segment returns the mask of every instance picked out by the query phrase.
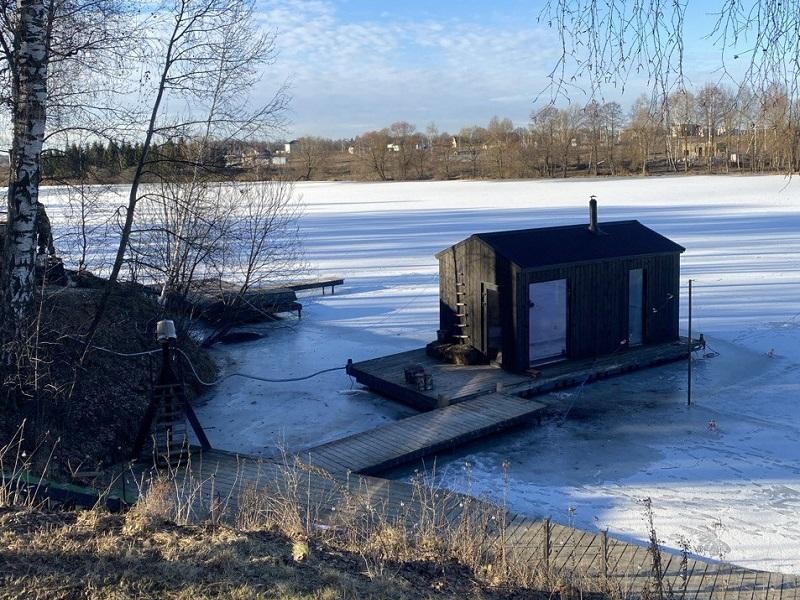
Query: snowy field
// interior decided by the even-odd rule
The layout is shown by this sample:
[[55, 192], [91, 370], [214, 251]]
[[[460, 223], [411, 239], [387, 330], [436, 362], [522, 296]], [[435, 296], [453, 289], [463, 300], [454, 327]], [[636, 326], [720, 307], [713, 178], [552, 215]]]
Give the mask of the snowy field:
[[[637, 219], [688, 248], [682, 259], [682, 317], [686, 315], [685, 283], [695, 279], [694, 331], [705, 333], [719, 357], [698, 359], [694, 383], [694, 406], [685, 407], [686, 365], [671, 365], [558, 394], [568, 411], [544, 424], [494, 437], [439, 459], [435, 472], [447, 486], [505, 500], [510, 509], [592, 530], [609, 527], [610, 534], [637, 541], [647, 538], [641, 499], [651, 497], [659, 536], [672, 548], [685, 538], [696, 553], [750, 567], [800, 573], [800, 427], [796, 404], [800, 398], [800, 182], [779, 177], [679, 177], [517, 182], [335, 183], [297, 184], [306, 208], [301, 227], [312, 276], [343, 276], [346, 282], [332, 297], [312, 293], [303, 298], [303, 320], [258, 326], [268, 335], [262, 340], [214, 350], [225, 372], [242, 371], [266, 377], [291, 377], [363, 359], [415, 348], [433, 339], [438, 324], [437, 265], [433, 253], [475, 232], [586, 222], [589, 194], [598, 196], [600, 220]], [[339, 371], [295, 384], [269, 384], [235, 378], [226, 380], [211, 393], [198, 413], [216, 447], [253, 453], [271, 454], [278, 443], [296, 450], [409, 415], [412, 411], [358, 388]], [[60, 192], [53, 190], [43, 200], [55, 207]], [[502, 464], [509, 462], [508, 487], [503, 489]], [[410, 470], [399, 470], [393, 477], [407, 477]]]

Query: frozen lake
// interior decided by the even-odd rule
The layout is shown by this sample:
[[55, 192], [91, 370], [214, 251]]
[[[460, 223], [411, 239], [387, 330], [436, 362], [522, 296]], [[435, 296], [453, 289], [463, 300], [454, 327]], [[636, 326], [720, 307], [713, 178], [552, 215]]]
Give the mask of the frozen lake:
[[[293, 377], [347, 362], [415, 348], [433, 339], [438, 324], [437, 267], [434, 253], [475, 232], [585, 222], [589, 195], [597, 195], [601, 220], [637, 219], [688, 248], [682, 259], [682, 317], [686, 313], [685, 283], [695, 279], [694, 331], [705, 333], [719, 356], [697, 362], [693, 407], [685, 407], [686, 365], [672, 365], [567, 391], [560, 398], [570, 410], [544, 424], [498, 436], [440, 458], [435, 471], [449, 486], [505, 499], [511, 510], [544, 516], [592, 530], [608, 527], [613, 535], [642, 541], [647, 536], [640, 499], [651, 497], [659, 536], [672, 548], [685, 538], [695, 552], [752, 567], [800, 573], [800, 427], [795, 406], [800, 388], [800, 182], [779, 177], [678, 177], [508, 182], [310, 183], [295, 186], [306, 206], [302, 226], [306, 255], [314, 276], [344, 276], [345, 284], [332, 296], [305, 296], [303, 319], [259, 326], [268, 336], [260, 341], [214, 349], [224, 370], [248, 372], [267, 377]], [[272, 453], [278, 442], [295, 450], [408, 415], [413, 411], [359, 389], [342, 373], [330, 373], [302, 383], [276, 385], [229, 378], [210, 394], [199, 412], [213, 445], [251, 453]], [[507, 491], [502, 489], [502, 463], [510, 464]], [[59, 191], [50, 191], [51, 204], [56, 205]], [[405, 478], [408, 469], [392, 475]]]

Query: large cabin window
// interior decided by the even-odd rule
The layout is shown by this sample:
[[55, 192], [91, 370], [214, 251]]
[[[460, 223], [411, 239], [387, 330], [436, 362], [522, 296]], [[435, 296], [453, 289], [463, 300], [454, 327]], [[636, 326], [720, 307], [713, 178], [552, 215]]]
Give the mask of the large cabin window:
[[567, 284], [566, 279], [555, 280], [529, 284], [529, 361], [531, 365], [544, 363], [567, 358]]
[[630, 269], [628, 280], [628, 345], [632, 347], [643, 344], [644, 304], [644, 274], [643, 269]]

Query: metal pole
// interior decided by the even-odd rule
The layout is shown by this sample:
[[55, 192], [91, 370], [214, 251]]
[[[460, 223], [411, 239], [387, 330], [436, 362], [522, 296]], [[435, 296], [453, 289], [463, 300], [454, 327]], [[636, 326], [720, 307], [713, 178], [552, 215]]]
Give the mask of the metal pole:
[[692, 307], [692, 279], [689, 279], [688, 296], [688, 369], [687, 392], [687, 406], [691, 406], [692, 384]]

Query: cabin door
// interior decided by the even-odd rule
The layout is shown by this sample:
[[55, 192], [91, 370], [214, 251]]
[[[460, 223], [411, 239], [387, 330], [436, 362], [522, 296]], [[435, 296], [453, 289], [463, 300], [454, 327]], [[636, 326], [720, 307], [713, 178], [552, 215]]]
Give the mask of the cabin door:
[[482, 283], [482, 323], [483, 327], [482, 332], [483, 346], [481, 349], [487, 358], [491, 361], [502, 362], [502, 326], [501, 322], [498, 289], [496, 285], [487, 283]]
[[644, 280], [643, 269], [633, 269], [629, 271], [628, 318], [628, 346], [631, 347], [643, 344], [643, 328], [644, 318], [643, 308], [644, 304], [643, 300], [644, 296]]
[[566, 279], [529, 284], [529, 360], [531, 364], [536, 364], [566, 358], [567, 348], [567, 290]]

